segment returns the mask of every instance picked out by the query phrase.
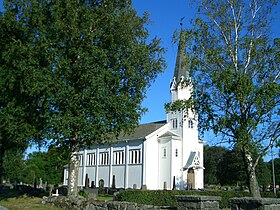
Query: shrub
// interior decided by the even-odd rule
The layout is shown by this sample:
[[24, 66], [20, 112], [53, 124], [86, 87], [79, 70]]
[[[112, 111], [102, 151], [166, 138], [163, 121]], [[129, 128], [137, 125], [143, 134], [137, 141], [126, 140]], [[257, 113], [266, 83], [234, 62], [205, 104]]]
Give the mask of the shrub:
[[153, 205], [160, 206], [168, 206], [175, 207], [176, 205], [175, 195], [199, 195], [216, 196], [220, 196], [221, 198], [220, 204], [220, 208], [228, 208], [229, 206], [229, 201], [228, 203], [229, 198], [236, 197], [249, 197], [250, 195], [251, 194], [245, 192], [227, 191], [180, 191], [176, 190], [172, 191], [160, 190], [125, 190], [120, 192], [115, 196], [115, 200], [120, 201], [135, 202], [141, 204]]

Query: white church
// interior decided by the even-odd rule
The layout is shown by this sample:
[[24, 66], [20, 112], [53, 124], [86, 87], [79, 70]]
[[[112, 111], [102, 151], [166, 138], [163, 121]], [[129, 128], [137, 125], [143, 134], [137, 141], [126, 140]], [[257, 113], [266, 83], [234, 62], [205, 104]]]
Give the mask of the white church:
[[[85, 186], [86, 179], [97, 187], [102, 183], [105, 187], [112, 187], [113, 181], [116, 188], [135, 188], [139, 189], [143, 188], [151, 190], [168, 189], [204, 189], [203, 145], [203, 141], [198, 139], [197, 116], [194, 112], [189, 111], [187, 115], [182, 112], [171, 112], [167, 114], [167, 120], [139, 125], [132, 134], [118, 137], [114, 144], [107, 146], [94, 146], [84, 149], [79, 152], [80, 166], [79, 164], [78, 184], [80, 187]], [[192, 86], [180, 85], [186, 80], [190, 81], [188, 65], [185, 65], [186, 57], [184, 45], [180, 42], [178, 48], [176, 63], [173, 80], [170, 85], [171, 98], [171, 102], [189, 98], [191, 94]], [[68, 172], [66, 167], [64, 170], [64, 185], [67, 185]]]

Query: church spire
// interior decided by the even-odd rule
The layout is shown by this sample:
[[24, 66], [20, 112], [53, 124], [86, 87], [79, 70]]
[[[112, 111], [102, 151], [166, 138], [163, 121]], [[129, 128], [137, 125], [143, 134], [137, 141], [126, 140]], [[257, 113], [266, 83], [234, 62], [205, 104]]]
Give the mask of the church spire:
[[187, 63], [186, 56], [186, 48], [185, 37], [184, 32], [182, 28], [182, 22], [180, 23], [181, 27], [179, 41], [177, 56], [176, 61], [174, 72], [173, 80], [175, 80], [178, 85], [182, 79], [188, 79], [189, 77], [189, 67]]

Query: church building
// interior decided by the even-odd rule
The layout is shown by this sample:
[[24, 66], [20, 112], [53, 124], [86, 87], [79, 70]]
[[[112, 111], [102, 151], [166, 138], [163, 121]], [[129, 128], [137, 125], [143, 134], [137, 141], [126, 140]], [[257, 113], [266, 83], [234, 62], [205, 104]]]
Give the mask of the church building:
[[[186, 111], [168, 112], [166, 120], [139, 125], [131, 135], [120, 136], [113, 145], [94, 146], [83, 149], [79, 152], [80, 166], [79, 164], [78, 186], [85, 186], [86, 179], [97, 187], [102, 184], [105, 187], [112, 187], [113, 184], [116, 188], [134, 188], [138, 189], [143, 188], [152, 190], [165, 189], [204, 189], [203, 145], [203, 141], [198, 139], [197, 115], [190, 110], [186, 114]], [[178, 49], [173, 79], [170, 85], [171, 99], [171, 103], [179, 100], [188, 99], [191, 95], [192, 88], [191, 81], [189, 77], [189, 68], [186, 64], [186, 53], [184, 45], [180, 39]], [[66, 167], [64, 170], [64, 185], [67, 185], [68, 172]], [[163, 104], [158, 105], [163, 107]]]

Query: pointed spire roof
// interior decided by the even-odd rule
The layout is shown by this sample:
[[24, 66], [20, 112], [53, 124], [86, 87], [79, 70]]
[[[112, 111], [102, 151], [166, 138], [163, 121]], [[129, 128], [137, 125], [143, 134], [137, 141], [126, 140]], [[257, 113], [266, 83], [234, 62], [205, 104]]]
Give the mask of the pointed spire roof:
[[178, 50], [177, 55], [176, 62], [175, 66], [173, 79], [175, 79], [176, 83], [179, 84], [181, 80], [181, 78], [188, 79], [189, 77], [189, 67], [187, 63], [186, 56], [186, 44], [184, 38], [184, 32], [182, 29], [182, 23], [180, 23], [181, 27], [180, 35], [179, 40]]

